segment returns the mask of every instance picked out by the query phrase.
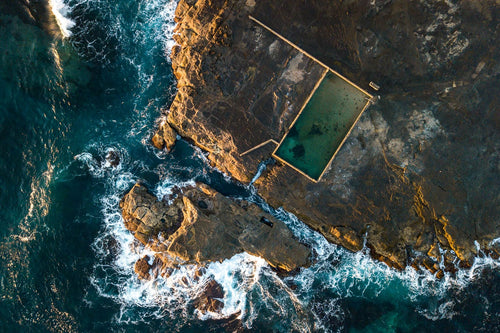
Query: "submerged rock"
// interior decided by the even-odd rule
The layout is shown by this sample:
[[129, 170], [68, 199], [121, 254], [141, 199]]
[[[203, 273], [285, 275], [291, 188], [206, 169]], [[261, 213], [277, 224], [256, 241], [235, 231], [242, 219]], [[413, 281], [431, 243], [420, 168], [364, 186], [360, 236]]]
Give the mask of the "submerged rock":
[[105, 166], [108, 165], [113, 168], [115, 168], [119, 166], [120, 162], [120, 156], [118, 151], [111, 149], [107, 152], [105, 159]]
[[[500, 203], [498, 179], [499, 144], [498, 87], [499, 27], [493, 18], [500, 13], [500, 7], [492, 0], [477, 6], [475, 2], [395, 1], [286, 1], [206, 0], [190, 1], [180, 0], [176, 12], [176, 44], [171, 53], [173, 70], [177, 78], [178, 91], [167, 116], [167, 121], [178, 133], [209, 153], [208, 158], [219, 169], [242, 182], [250, 182], [262, 161], [269, 157], [276, 145], [269, 144], [242, 156], [240, 154], [269, 139], [280, 141], [325, 69], [248, 18], [252, 15], [319, 59], [364, 87], [371, 81], [379, 83], [381, 100], [365, 112], [320, 182], [312, 183], [287, 166], [278, 163], [269, 167], [255, 183], [257, 190], [272, 206], [286, 209], [333, 242], [357, 252], [366, 244], [374, 257], [400, 269], [411, 264], [434, 268], [442, 256], [449, 267], [457, 257], [466, 267], [477, 254], [476, 239], [481, 249], [490, 249], [493, 239], [500, 237]], [[179, 245], [179, 251], [191, 258], [192, 251]], [[420, 256], [428, 256], [433, 262], [422, 260]]]
[[[126, 226], [140, 242], [157, 252], [157, 256], [163, 260], [167, 267], [180, 263], [191, 263], [200, 264], [227, 259], [243, 251], [263, 258], [274, 268], [288, 272], [293, 271], [300, 267], [308, 265], [310, 250], [296, 239], [286, 225], [265, 212], [255, 204], [244, 201], [237, 201], [227, 198], [204, 184], [199, 184], [195, 187], [184, 188], [181, 194], [169, 205], [156, 199], [143, 185], [137, 184], [123, 197], [120, 205]], [[261, 219], [268, 221], [262, 224]]]

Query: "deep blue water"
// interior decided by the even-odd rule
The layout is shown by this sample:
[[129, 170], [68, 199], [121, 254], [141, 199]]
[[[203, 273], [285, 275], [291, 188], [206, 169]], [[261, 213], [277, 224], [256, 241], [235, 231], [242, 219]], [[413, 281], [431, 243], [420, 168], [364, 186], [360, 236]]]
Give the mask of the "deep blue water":
[[[478, 259], [472, 269], [438, 280], [428, 273], [417, 273], [413, 269], [397, 272], [371, 260], [366, 252], [353, 254], [328, 243], [287, 212], [272, 210], [254, 194], [253, 188], [241, 186], [209, 167], [202, 152], [181, 140], [170, 154], [159, 153], [149, 145], [148, 140], [162, 109], [168, 107], [175, 93], [175, 84], [168, 58], [172, 35], [174, 2], [170, 0], [67, 0], [65, 16], [73, 21], [72, 35], [63, 39], [51, 36], [36, 26], [24, 23], [16, 13], [3, 11], [4, 2], [0, 2], [0, 261], [0, 331], [150, 331], [185, 332], [246, 330], [267, 331], [432, 332], [500, 331], [500, 263], [489, 258]], [[202, 180], [228, 196], [243, 197], [258, 203], [286, 222], [298, 237], [314, 247], [317, 253], [316, 264], [293, 277], [279, 278], [261, 259], [242, 254], [224, 262], [210, 265], [207, 270], [223, 287], [226, 292], [224, 314], [204, 317], [195, 312], [190, 301], [202, 289], [203, 281], [191, 281], [192, 267], [175, 272], [171, 277], [151, 282], [138, 282], [133, 272], [133, 262], [148, 251], [133, 245], [133, 238], [123, 227], [118, 208], [119, 198], [138, 180], [144, 181], [159, 197], [175, 186]], [[104, 159], [111, 150], [120, 156], [120, 166], [112, 168]]]

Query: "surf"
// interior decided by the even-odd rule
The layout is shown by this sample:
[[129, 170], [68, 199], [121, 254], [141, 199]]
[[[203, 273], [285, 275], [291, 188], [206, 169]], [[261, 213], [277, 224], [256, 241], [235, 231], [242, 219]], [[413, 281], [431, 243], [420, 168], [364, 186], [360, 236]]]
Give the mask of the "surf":
[[61, 32], [64, 37], [69, 38], [72, 34], [71, 29], [75, 26], [75, 22], [70, 18], [70, 9], [63, 0], [49, 0], [49, 5], [58, 25]]

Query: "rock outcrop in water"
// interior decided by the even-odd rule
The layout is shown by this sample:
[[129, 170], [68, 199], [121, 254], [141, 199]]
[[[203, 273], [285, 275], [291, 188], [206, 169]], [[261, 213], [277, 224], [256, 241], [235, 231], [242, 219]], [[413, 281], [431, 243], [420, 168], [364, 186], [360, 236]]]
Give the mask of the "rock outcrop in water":
[[178, 80], [178, 92], [168, 114], [168, 122], [181, 136], [190, 140], [209, 153], [208, 158], [216, 167], [240, 181], [249, 182], [255, 174], [259, 163], [268, 158], [275, 145], [269, 144], [242, 157], [241, 153], [270, 138], [280, 141], [320, 75], [322, 67], [250, 20], [251, 14], [324, 62], [365, 87], [371, 79], [381, 85], [380, 101], [366, 111], [320, 183], [314, 184], [286, 166], [279, 164], [268, 167], [255, 185], [261, 195], [274, 207], [282, 206], [333, 242], [355, 251], [362, 249], [364, 237], [374, 257], [400, 269], [411, 263], [436, 268], [439, 260], [450, 266], [456, 257], [466, 266], [478, 252], [475, 240], [482, 250], [490, 249], [494, 239], [500, 236], [500, 202], [498, 176], [500, 170], [499, 65], [499, 29], [497, 20], [500, 10], [497, 1], [340, 1], [326, 1], [180, 0], [176, 12], [176, 45], [171, 55], [174, 72]]
[[227, 198], [204, 184], [199, 184], [195, 187], [184, 188], [170, 204], [160, 201], [142, 185], [136, 184], [123, 198], [120, 205], [126, 226], [140, 242], [154, 251], [162, 263], [148, 264], [149, 258], [143, 258], [138, 261], [135, 268], [140, 277], [149, 279], [149, 270], [160, 265], [163, 269], [185, 263], [204, 264], [208, 262], [221, 261], [244, 251], [250, 254], [264, 258], [272, 267], [286, 272], [290, 272], [307, 265], [310, 251], [307, 247], [298, 242], [285, 224], [266, 213], [260, 207], [246, 201], [237, 201]]
[[168, 153], [172, 149], [175, 144], [177, 134], [172, 128], [166, 121], [162, 121], [158, 127], [157, 131], [152, 137], [151, 141], [154, 146], [159, 149], [165, 149]]
[[224, 307], [224, 303], [220, 300], [224, 298], [224, 292], [221, 286], [215, 280], [210, 280], [205, 287], [201, 295], [194, 300], [194, 305], [197, 309], [203, 313], [210, 312], [218, 312]]

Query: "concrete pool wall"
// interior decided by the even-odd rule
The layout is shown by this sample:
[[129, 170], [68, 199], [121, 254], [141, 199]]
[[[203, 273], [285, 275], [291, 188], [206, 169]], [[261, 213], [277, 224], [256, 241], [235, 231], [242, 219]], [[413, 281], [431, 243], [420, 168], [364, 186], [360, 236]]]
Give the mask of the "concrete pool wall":
[[[325, 68], [324, 72], [301, 109], [272, 154], [274, 158], [291, 167], [314, 182], [318, 182], [324, 174], [361, 116], [372, 101], [373, 96], [290, 41], [252, 16], [248, 17], [255, 22]], [[271, 139], [241, 154], [246, 154], [269, 142], [277, 143]]]
[[335, 73], [327, 69], [308, 99], [273, 153], [273, 157], [287, 164], [313, 181], [319, 181], [363, 112], [368, 106], [370, 102], [370, 97]]

